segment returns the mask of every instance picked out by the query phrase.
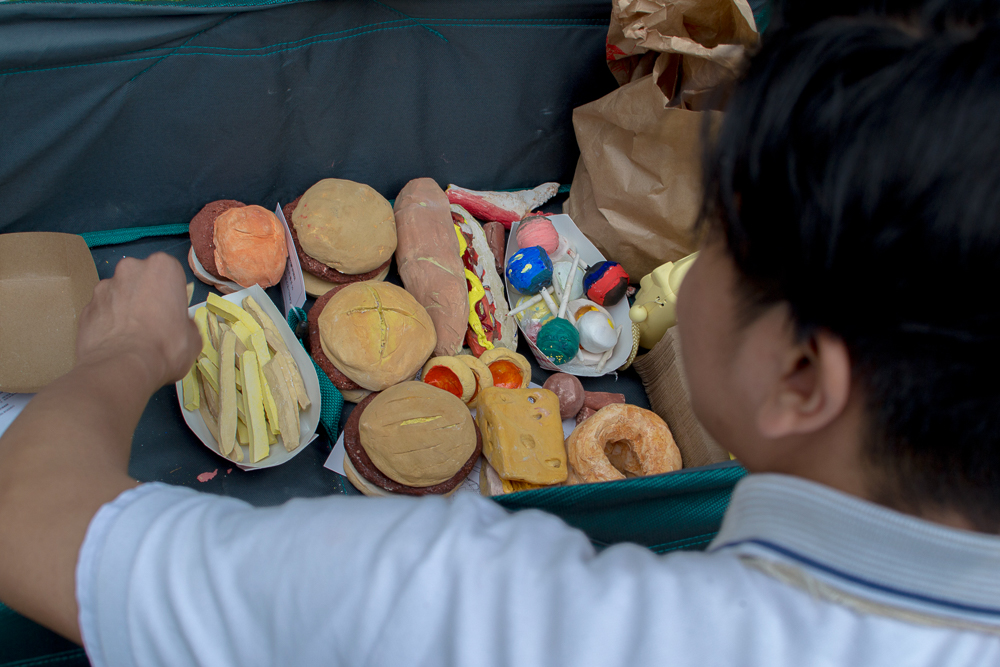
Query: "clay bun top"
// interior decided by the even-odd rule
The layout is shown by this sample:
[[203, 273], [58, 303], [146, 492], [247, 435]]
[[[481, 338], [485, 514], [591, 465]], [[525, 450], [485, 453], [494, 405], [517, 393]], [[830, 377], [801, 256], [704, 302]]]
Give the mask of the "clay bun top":
[[467, 462], [476, 448], [477, 436], [471, 413], [462, 401], [450, 393], [424, 383], [411, 381], [395, 385], [377, 395], [360, 416], [360, 441], [372, 462], [384, 475], [401, 484], [417, 487], [429, 487], [451, 479]]
[[216, 218], [214, 232], [214, 260], [220, 276], [232, 280], [244, 288], [256, 284], [263, 288], [273, 286], [279, 282], [284, 272], [288, 253], [284, 230], [276, 215], [258, 205], [227, 209]]
[[368, 185], [340, 179], [324, 179], [315, 184], [302, 195], [292, 215], [292, 219], [301, 247], [306, 254], [345, 274], [360, 274], [372, 271], [387, 262], [395, 251], [397, 244], [395, 219], [392, 207], [386, 199]]
[[366, 390], [379, 391], [403, 381], [412, 379], [430, 356], [436, 344], [436, 335], [433, 323], [426, 310], [405, 290], [391, 283], [365, 281], [347, 285], [331, 298], [320, 314], [318, 324], [322, 350], [342, 373]]

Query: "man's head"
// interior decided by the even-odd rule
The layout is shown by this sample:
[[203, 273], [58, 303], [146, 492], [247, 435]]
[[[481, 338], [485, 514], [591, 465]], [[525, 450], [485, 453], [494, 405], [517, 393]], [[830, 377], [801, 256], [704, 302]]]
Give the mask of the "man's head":
[[678, 308], [694, 407], [710, 431], [752, 469], [798, 472], [824, 480], [823, 466], [841, 468], [839, 486], [904, 510], [922, 514], [959, 514], [980, 530], [1000, 529], [1000, 27], [930, 29], [864, 17], [822, 21], [802, 31], [780, 30], [770, 34], [735, 93], [708, 162], [703, 220], [707, 235], [705, 253], [687, 277]]

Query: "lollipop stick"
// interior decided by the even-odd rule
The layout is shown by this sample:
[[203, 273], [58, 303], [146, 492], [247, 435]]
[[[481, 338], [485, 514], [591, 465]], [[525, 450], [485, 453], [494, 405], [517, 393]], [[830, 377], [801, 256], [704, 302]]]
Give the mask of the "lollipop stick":
[[509, 311], [508, 316], [514, 316], [530, 308], [544, 299], [540, 294], [535, 296], [534, 296], [515, 308]]
[[549, 309], [553, 314], [557, 313], [559, 309], [548, 292], [548, 287], [542, 289], [540, 292], [541, 297], [542, 297]]
[[[617, 345], [616, 341], [616, 345], [611, 348], [604, 353], [601, 357], [596, 369], [598, 373], [602, 372], [604, 367], [614, 352]], [[616, 332], [619, 339], [620, 339], [621, 329], [622, 328], [618, 328]]]
[[576, 272], [579, 266], [580, 260], [580, 255], [576, 254], [571, 265], [567, 278], [562, 297], [558, 317], [563, 319], [565, 316]]

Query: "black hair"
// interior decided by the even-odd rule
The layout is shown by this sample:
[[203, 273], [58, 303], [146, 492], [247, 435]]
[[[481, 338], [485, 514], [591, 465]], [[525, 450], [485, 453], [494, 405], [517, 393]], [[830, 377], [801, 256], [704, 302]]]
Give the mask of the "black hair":
[[852, 371], [866, 399], [871, 433], [865, 448], [874, 499], [907, 511], [943, 510], [960, 512], [981, 531], [1000, 531], [1000, 30], [994, 23], [940, 27], [868, 17], [824, 19], [803, 29], [780, 28], [769, 34], [733, 93], [725, 119], [707, 157], [703, 223], [723, 235], [738, 272], [742, 297], [759, 307], [786, 301], [801, 335], [824, 328], [843, 339], [851, 355]]
[[838, 0], [831, 2], [819, 2], [815, 0], [779, 0], [771, 24], [776, 30], [787, 28], [802, 30], [824, 20], [835, 17], [876, 16], [893, 18], [921, 24], [937, 31], [957, 23], [978, 24], [997, 14], [1000, 4], [999, 0]]

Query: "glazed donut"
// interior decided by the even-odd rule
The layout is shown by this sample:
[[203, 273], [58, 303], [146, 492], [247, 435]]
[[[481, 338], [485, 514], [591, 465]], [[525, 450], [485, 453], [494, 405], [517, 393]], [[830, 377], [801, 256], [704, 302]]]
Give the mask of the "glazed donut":
[[629, 404], [611, 404], [599, 410], [576, 428], [566, 441], [567, 455], [572, 479], [585, 483], [621, 480], [627, 477], [654, 475], [681, 469], [681, 456], [667, 424], [655, 413]]

